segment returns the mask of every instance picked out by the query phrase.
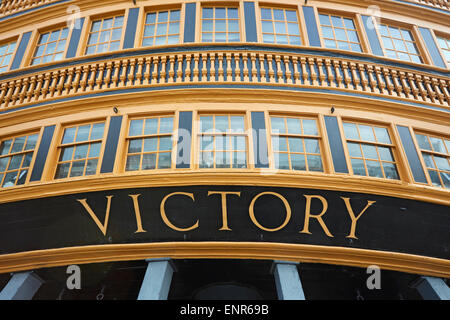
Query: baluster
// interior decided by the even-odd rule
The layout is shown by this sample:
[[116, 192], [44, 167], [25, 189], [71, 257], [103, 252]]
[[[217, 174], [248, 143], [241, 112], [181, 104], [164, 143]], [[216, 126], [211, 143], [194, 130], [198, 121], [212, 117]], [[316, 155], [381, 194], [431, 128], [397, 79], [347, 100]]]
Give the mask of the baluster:
[[280, 83], [284, 83], [283, 78], [283, 72], [281, 66], [281, 59], [280, 55], [276, 55], [275, 58], [277, 72], [276, 70], [276, 82]]
[[91, 65], [89, 78], [87, 84], [88, 86], [86, 91], [93, 91], [95, 83], [98, 66], [97, 64], [96, 64], [92, 66]]
[[[2, 105], [8, 90], [8, 82], [7, 84], [6, 82], [1, 85], [0, 98], [0, 105]], [[3, 105], [2, 108], [5, 108], [6, 106], [7, 105]]]
[[285, 67], [286, 80], [287, 84], [291, 84], [293, 83], [292, 78], [292, 72], [290, 68], [290, 57], [285, 55], [284, 57], [283, 55], [283, 59]]
[[121, 62], [119, 59], [118, 61], [114, 61], [113, 66], [112, 84], [110, 87], [114, 88], [118, 87], [119, 83], [119, 75], [121, 68]]
[[362, 88], [360, 84], [361, 83], [357, 73], [357, 67], [355, 63], [352, 62], [348, 65], [350, 65], [350, 69], [352, 74], [353, 80], [353, 86], [355, 90], [360, 91], [362, 90]]
[[411, 92], [415, 100], [418, 100], [418, 89], [415, 83], [414, 79], [414, 75], [411, 73], [407, 73], [406, 75], [411, 88]]
[[[28, 88], [30, 82], [30, 78], [28, 77], [26, 78], [25, 78], [23, 83], [19, 97], [19, 104], [22, 104], [24, 102], [25, 98]], [[0, 101], [1, 103], [1, 98]]]
[[333, 64], [336, 76], [337, 87], [340, 88], [344, 88], [343, 79], [341, 74], [340, 69], [339, 61], [335, 60], [333, 60]]
[[193, 82], [198, 82], [199, 80], [199, 55], [198, 53], [194, 53], [194, 68], [192, 72], [193, 72]]
[[248, 53], [242, 53], [243, 65], [243, 72], [244, 82], [250, 82], [250, 76], [249, 78], [250, 71], [248, 67], [248, 57], [249, 59]]
[[406, 81], [405, 74], [405, 72], [398, 72], [400, 80], [401, 86], [403, 87], [403, 91], [405, 95], [406, 98], [410, 98], [410, 96], [411, 90]]
[[267, 57], [268, 70], [269, 80], [270, 83], [275, 83], [275, 73], [273, 69], [273, 56], [270, 54], [268, 54]]
[[265, 65], [265, 58], [264, 54], [260, 54], [258, 53], [259, 60], [260, 66], [260, 81], [263, 82], [267, 82], [267, 71]]
[[440, 104], [444, 104], [444, 95], [440, 89], [439, 84], [439, 83], [438, 79], [434, 78], [431, 78], [431, 85], [436, 95], [437, 99], [438, 99]]
[[233, 56], [235, 63], [235, 81], [240, 82], [241, 80], [241, 72], [240, 55], [239, 53], [234, 53]]
[[127, 75], [128, 69], [129, 60], [127, 59], [123, 60], [122, 59], [121, 66], [121, 72], [119, 77], [120, 81], [118, 87], [124, 87], [127, 79]]
[[219, 65], [218, 74], [218, 80], [219, 82], [223, 82], [224, 80], [224, 76], [223, 59], [224, 55], [223, 53], [219, 53], [218, 56], [219, 62], [218, 67]]
[[142, 79], [142, 73], [144, 61], [144, 58], [138, 58], [137, 64], [138, 62], [138, 68], [136, 76], [136, 79], [137, 85], [141, 85]]
[[166, 76], [167, 75], [166, 68], [167, 60], [167, 56], [162, 56], [161, 59], [161, 67], [159, 79], [159, 83], [167, 83]]
[[402, 91], [402, 89], [400, 85], [398, 80], [397, 71], [395, 70], [390, 70], [391, 72], [392, 78], [394, 83], [394, 87], [396, 91], [398, 96], [401, 97], [405, 97], [405, 96]]
[[36, 87], [34, 91], [34, 101], [36, 101], [40, 98], [42, 86], [43, 84], [44, 76], [43, 74], [39, 74], [37, 77], [37, 83]]
[[363, 91], [367, 91], [368, 83], [368, 79], [366, 79], [365, 72], [365, 66], [363, 64], [359, 64], [358, 62], [357, 66], [359, 73], [361, 81], [362, 89]]
[[206, 52], [205, 54], [201, 54], [202, 62], [201, 76], [202, 82], [207, 82], [208, 66], [207, 68], [208, 55]]
[[190, 55], [186, 55], [186, 63], [185, 78], [185, 82], [187, 78], [187, 82], [191, 82], [191, 68], [192, 54], [188, 54]]
[[42, 89], [42, 99], [45, 99], [49, 90], [50, 81], [51, 75], [51, 73], [46, 73], [44, 79], [44, 85]]
[[[351, 89], [350, 84], [352, 84], [351, 78], [349, 74], [348, 66], [348, 62], [342, 60], [341, 65], [344, 77], [344, 79], [343, 80], [346, 88]], [[319, 69], [320, 71], [320, 68]]]
[[85, 91], [87, 84], [87, 78], [89, 74], [89, 66], [83, 66], [82, 68], [83, 70], [83, 74], [81, 82], [80, 80], [81, 91]]
[[[31, 84], [27, 92], [27, 102], [30, 102], [33, 96], [34, 92], [37, 82], [37, 76], [35, 75], [31, 77]], [[1, 102], [1, 98], [0, 100]]]
[[379, 88], [380, 94], [385, 94], [385, 90], [386, 85], [382, 78], [381, 73], [381, 68], [379, 66], [375, 66], [375, 71], [376, 77], [378, 81], [379, 85]]
[[159, 62], [159, 58], [158, 56], [154, 56], [152, 57], [153, 69], [151, 73], [151, 83], [154, 84], [158, 83], [158, 74]]
[[169, 70], [168, 83], [173, 83], [174, 81], [174, 76], [175, 74], [174, 69], [175, 61], [175, 57], [174, 55], [170, 55], [169, 58]]
[[300, 73], [298, 69], [298, 58], [297, 56], [293, 56], [292, 58], [292, 62], [294, 71], [293, 76], [294, 74], [294, 80], [293, 82], [298, 85], [302, 84], [301, 83], [300, 78]]
[[177, 77], [176, 82], [183, 82], [183, 65], [184, 55], [177, 55], [177, 61], [178, 65], [177, 72]]
[[379, 88], [378, 90], [377, 84], [374, 73], [373, 66], [369, 65], [367, 67], [369, 79], [369, 83], [371, 88], [371, 91], [375, 93], [380, 93]]
[[429, 99], [430, 97], [431, 102], [435, 103], [436, 102], [435, 97], [436, 99], [436, 94], [433, 90], [431, 86], [431, 82], [430, 77], [426, 76], [423, 77], [425, 83], [425, 87], [428, 93]]
[[64, 85], [65, 93], [67, 95], [69, 94], [72, 86], [72, 83], [75, 71], [75, 68], [71, 68], [68, 73], [69, 75], [67, 80]]
[[227, 80], [225, 81], [229, 82], [232, 82], [232, 71], [231, 58], [231, 53], [226, 53], [226, 66]]
[[[449, 92], [447, 84], [445, 80], [441, 79], [440, 78], [439, 83], [440, 87], [445, 99], [446, 100], [448, 105], [450, 105], [450, 92]], [[1, 98], [0, 100], [1, 102]]]
[[59, 80], [57, 86], [57, 96], [61, 96], [63, 88], [64, 88], [64, 83], [66, 79], [67, 73], [67, 69], [65, 69], [60, 72]]
[[308, 73], [306, 69], [306, 58], [301, 56], [300, 61], [302, 72], [303, 83], [306, 85], [310, 85], [311, 83], [310, 84]]
[[59, 76], [60, 78], [60, 71], [55, 71], [52, 76], [50, 88], [49, 89], [50, 93], [50, 97], [53, 97], [54, 95], [55, 90], [56, 92], [56, 88], [58, 81]]
[[314, 86], [318, 86], [318, 76], [315, 67], [315, 59], [311, 57], [307, 58], [307, 59], [310, 71], [311, 72], [310, 75], [313, 87]]
[[391, 95], [393, 94], [394, 87], [391, 80], [390, 76], [389, 71], [387, 68], [383, 67], [382, 70], [383, 75], [386, 81], [386, 87], [390, 96]]
[[144, 85], [146, 86], [150, 84], [150, 71], [152, 63], [152, 58], [150, 57], [146, 58], [145, 59], [145, 64], [144, 81]]
[[215, 65], [216, 57], [216, 53], [209, 53], [210, 63], [210, 81], [216, 81], [216, 70]]
[[251, 82], [257, 82], [258, 80], [258, 75], [256, 55], [253, 51], [253, 53], [250, 53], [251, 67]]
[[19, 96], [20, 90], [22, 83], [22, 79], [17, 79], [14, 84], [14, 88], [13, 93], [11, 99], [11, 104], [14, 106]]
[[423, 88], [422, 76], [420, 75], [415, 74], [416, 84], [417, 82], [419, 92], [423, 101], [429, 101], [428, 96], [427, 98], [427, 93], [424, 87]]
[[330, 84], [330, 86], [334, 88], [335, 87], [337, 86], [335, 82], [335, 77], [333, 73], [331, 68], [331, 64], [332, 64], [330, 59], [325, 59], [325, 64], [327, 71], [328, 76], [328, 80]]
[[12, 81], [8, 83], [8, 90], [5, 99], [5, 108], [9, 106], [9, 102], [11, 101], [13, 92], [14, 92], [15, 81]]

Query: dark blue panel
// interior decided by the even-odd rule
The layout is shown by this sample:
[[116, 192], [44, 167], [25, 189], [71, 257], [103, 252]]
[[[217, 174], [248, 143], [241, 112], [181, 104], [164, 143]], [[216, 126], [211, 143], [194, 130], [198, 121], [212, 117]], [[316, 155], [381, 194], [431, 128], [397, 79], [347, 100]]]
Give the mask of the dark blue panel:
[[126, 28], [123, 46], [123, 49], [132, 48], [134, 48], [135, 37], [137, 25], [137, 22], [139, 14], [139, 8], [131, 8], [129, 11], [127, 22], [127, 26]]
[[50, 145], [53, 138], [54, 131], [56, 126], [52, 126], [44, 127], [44, 131], [40, 143], [33, 168], [32, 174], [29, 181], [40, 181], [42, 176], [43, 171], [46, 161]]
[[257, 42], [256, 18], [255, 11], [255, 6], [254, 2], [244, 2], [245, 27], [246, 33], [246, 41], [249, 42]]
[[184, 42], [186, 43], [191, 42], [195, 42], [195, 32], [196, 10], [196, 3], [186, 3], [185, 8], [185, 17], [184, 38]]
[[85, 18], [84, 17], [76, 20], [74, 29], [73, 29], [70, 40], [68, 49], [66, 54], [66, 58], [70, 58], [75, 57], [77, 52], [80, 38], [84, 23]]
[[255, 168], [269, 168], [268, 153], [268, 148], [266, 134], [265, 119], [264, 112], [252, 112], [251, 115], [253, 135], [253, 142], [254, 156]]
[[410, 132], [408, 127], [401, 126], [397, 125], [397, 128], [402, 142], [403, 148], [405, 152], [415, 181], [421, 183], [428, 183], [416, 149]]
[[21, 64], [24, 55], [29, 41], [31, 36], [31, 32], [28, 32], [23, 34], [21, 41], [18, 47], [17, 47], [15, 56], [12, 64], [10, 70], [13, 70], [19, 68]]
[[380, 44], [378, 36], [374, 27], [373, 26], [373, 19], [371, 16], [361, 15], [365, 31], [370, 44], [371, 50], [374, 55], [383, 56], [384, 56], [384, 54]]
[[101, 173], [109, 173], [113, 171], [116, 155], [118, 140], [120, 135], [122, 120], [122, 116], [111, 117], [105, 148], [104, 156], [103, 157], [101, 169]]
[[446, 65], [441, 56], [439, 52], [439, 50], [433, 38], [429, 29], [425, 28], [419, 27], [420, 32], [424, 40], [429, 53], [433, 61], [433, 64], [439, 67], [446, 68]]
[[338, 173], [349, 173], [348, 169], [344, 150], [341, 136], [338, 123], [336, 117], [332, 116], [326, 116], [324, 117], [328, 138], [328, 140], [333, 160], [334, 171]]
[[180, 112], [179, 115], [178, 136], [177, 151], [176, 168], [190, 168], [191, 149], [192, 137], [192, 112], [188, 111], [184, 112]]
[[312, 7], [303, 6], [303, 10], [309, 41], [309, 45], [312, 46], [319, 47], [321, 46], [319, 33], [318, 31], [316, 19], [314, 11], [314, 8]]

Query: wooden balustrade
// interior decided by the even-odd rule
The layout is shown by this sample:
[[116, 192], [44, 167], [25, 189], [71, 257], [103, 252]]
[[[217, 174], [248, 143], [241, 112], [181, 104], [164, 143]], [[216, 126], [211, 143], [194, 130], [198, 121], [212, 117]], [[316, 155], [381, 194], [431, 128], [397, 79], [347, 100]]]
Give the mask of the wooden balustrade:
[[402, 68], [398, 68], [337, 58], [310, 56], [299, 54], [273, 53], [250, 51], [204, 51], [206, 52], [172, 53], [131, 57], [107, 61], [99, 61], [24, 75], [0, 81], [0, 110], [8, 110], [28, 105], [74, 96], [116, 89], [165, 86], [163, 87], [191, 84], [205, 85], [210, 84], [235, 84], [257, 86], [275, 86], [288, 89], [292, 87], [323, 88], [369, 95], [377, 97], [382, 96], [396, 99], [446, 107], [450, 106], [450, 78], [429, 73], [421, 73]]
[[2, 0], [0, 6], [0, 17], [9, 15], [28, 9], [36, 7], [58, 1], [56, 0]]

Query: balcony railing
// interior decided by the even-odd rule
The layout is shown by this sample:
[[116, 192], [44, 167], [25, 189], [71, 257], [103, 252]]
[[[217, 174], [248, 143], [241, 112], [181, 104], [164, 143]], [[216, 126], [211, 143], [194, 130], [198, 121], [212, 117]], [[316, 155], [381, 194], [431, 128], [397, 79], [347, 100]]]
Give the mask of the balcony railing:
[[448, 10], [450, 11], [450, 2], [447, 0], [406, 0], [406, 1], [414, 3], [422, 4], [437, 8], [441, 9]]
[[1, 0], [0, 7], [0, 17], [1, 17], [13, 14], [21, 11], [40, 6], [46, 4], [52, 3], [57, 1], [59, 0]]
[[19, 107], [71, 97], [122, 89], [161, 87], [165, 89], [176, 88], [182, 85], [199, 86], [216, 85], [221, 86], [258, 87], [282, 89], [314, 88], [325, 89], [343, 93], [356, 93], [370, 97], [380, 97], [431, 105], [446, 109], [450, 106], [450, 77], [422, 72], [410, 69], [337, 57], [321, 57], [319, 52], [313, 55], [273, 52], [264, 52], [253, 50], [210, 50], [206, 49], [200, 52], [161, 53], [82, 63], [38, 72], [34, 72], [0, 81], [0, 111], [11, 110]]

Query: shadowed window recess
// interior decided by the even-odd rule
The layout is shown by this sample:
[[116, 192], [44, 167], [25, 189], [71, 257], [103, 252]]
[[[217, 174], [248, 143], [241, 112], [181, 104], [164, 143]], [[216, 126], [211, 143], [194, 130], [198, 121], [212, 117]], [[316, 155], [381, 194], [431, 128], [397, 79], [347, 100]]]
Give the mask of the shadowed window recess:
[[38, 137], [37, 133], [27, 135], [23, 135], [12, 138], [7, 138], [0, 142], [0, 186], [3, 188], [19, 185], [23, 185], [26, 181], [29, 172], [31, 161], [32, 161]]
[[124, 18], [123, 14], [118, 16], [112, 17], [92, 21], [91, 29], [88, 36], [88, 41], [86, 47], [86, 54], [90, 54], [114, 51], [119, 50], [122, 36], [122, 33]]
[[173, 116], [160, 116], [158, 117], [151, 117], [143, 119], [137, 119], [131, 120], [128, 133], [127, 142], [127, 158], [125, 171], [153, 170], [154, 169], [168, 169], [172, 168], [172, 152], [174, 145], [173, 137], [172, 137], [174, 121]]
[[176, 44], [180, 42], [180, 10], [167, 10], [163, 11], [156, 11], [148, 12], [146, 15], [143, 38], [142, 42], [142, 46], [153, 46], [171, 44]]
[[201, 24], [201, 42], [239, 42], [240, 40], [239, 11], [237, 7], [202, 7]]
[[261, 21], [262, 39], [264, 43], [273, 43], [284, 44], [301, 45], [302, 43], [300, 35], [299, 20], [298, 15], [296, 10], [272, 8], [261, 8]]
[[322, 35], [323, 41], [326, 48], [334, 48], [358, 52], [362, 52], [360, 41], [356, 27], [353, 19], [351, 18], [340, 16], [325, 14], [319, 14]]
[[399, 176], [393, 150], [394, 146], [391, 139], [387, 128], [383, 127], [356, 123], [344, 122], [344, 130], [348, 151], [351, 161], [351, 165], [354, 175], [368, 176], [373, 177], [398, 180]]
[[6, 43], [0, 44], [0, 73], [8, 71], [8, 69], [11, 63], [12, 57], [16, 47], [16, 41], [12, 41]]
[[105, 126], [104, 122], [95, 123], [69, 127], [65, 129], [59, 149], [58, 163], [55, 175], [55, 179], [61, 179], [63, 178], [94, 175], [98, 174], [98, 164], [103, 146]]
[[323, 172], [323, 168], [320, 143], [320, 137], [316, 119], [307, 118], [289, 117], [271, 116], [270, 120], [271, 126], [271, 138], [274, 162], [275, 169], [308, 171], [314, 171]]
[[68, 36], [69, 30], [66, 26], [65, 28], [61, 28], [41, 34], [39, 38], [33, 58], [31, 64], [34, 65], [38, 64], [43, 63], [62, 60], [64, 57], [64, 53], [66, 49], [66, 44]]
[[419, 133], [415, 133], [416, 140], [419, 146], [429, 177], [429, 181], [433, 186], [450, 188], [450, 139]]
[[383, 46], [387, 57], [397, 59], [404, 61], [409, 61], [417, 63], [422, 63], [422, 59], [419, 52], [416, 42], [410, 30], [404, 28], [382, 24], [381, 23], [379, 30], [381, 37]]
[[199, 132], [198, 136], [199, 152], [199, 168], [247, 168], [247, 156], [248, 140], [246, 130], [244, 115], [201, 115], [199, 118]]

